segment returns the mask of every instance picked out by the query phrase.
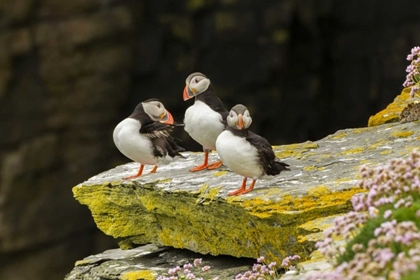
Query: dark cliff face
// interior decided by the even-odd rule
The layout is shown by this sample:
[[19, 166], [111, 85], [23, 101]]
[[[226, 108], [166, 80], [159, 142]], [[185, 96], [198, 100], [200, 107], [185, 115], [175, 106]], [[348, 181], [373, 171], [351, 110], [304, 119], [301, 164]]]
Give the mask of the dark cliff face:
[[[420, 12], [415, 1], [295, 1], [246, 1], [230, 0], [208, 1], [188, 0], [142, 1], [86, 0], [66, 1], [34, 0], [7, 0], [0, 3], [0, 225], [0, 256], [10, 259], [0, 273], [0, 279], [22, 279], [23, 275], [33, 275], [34, 266], [43, 267], [46, 272], [38, 279], [57, 279], [72, 267], [74, 260], [114, 243], [104, 240], [105, 245], [93, 246], [97, 239], [90, 214], [73, 200], [70, 188], [90, 176], [128, 160], [122, 157], [112, 143], [112, 130], [119, 121], [129, 115], [137, 103], [151, 97], [159, 98], [172, 113], [177, 121], [182, 121], [185, 109], [193, 103], [182, 101], [182, 91], [186, 77], [193, 71], [201, 71], [211, 78], [218, 95], [228, 108], [238, 103], [246, 104], [253, 116], [252, 130], [265, 136], [274, 145], [318, 139], [340, 128], [365, 126], [369, 116], [386, 106], [401, 90], [407, 63], [405, 59], [412, 46], [420, 44], [418, 36]], [[200, 150], [181, 129], [174, 133], [188, 149]], [[47, 262], [33, 260], [61, 257], [54, 268]]]

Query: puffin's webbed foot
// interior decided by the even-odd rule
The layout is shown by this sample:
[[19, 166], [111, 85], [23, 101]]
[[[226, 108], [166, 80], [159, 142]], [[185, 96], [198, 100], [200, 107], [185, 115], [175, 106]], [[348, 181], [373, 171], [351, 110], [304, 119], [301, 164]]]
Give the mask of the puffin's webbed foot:
[[208, 166], [208, 158], [209, 150], [205, 150], [204, 153], [204, 159], [203, 164], [192, 168], [188, 171], [192, 172], [195, 172], [203, 170], [207, 168]]
[[207, 169], [210, 170], [216, 169], [220, 167], [220, 166], [224, 164], [223, 163], [221, 160], [219, 161], [207, 166]]
[[141, 164], [137, 174], [130, 176], [122, 178], [124, 180], [133, 179], [141, 176], [142, 174], [142, 170], [143, 172], [144, 165]]
[[158, 167], [156, 164], [151, 171], [150, 170], [149, 174], [156, 173], [156, 171]]
[[203, 170], [207, 168], [208, 166], [208, 164], [204, 164], [203, 162], [203, 164], [192, 168], [188, 171], [193, 172], [195, 172]]
[[229, 193], [229, 196], [236, 195], [240, 195], [248, 193], [252, 191], [254, 187], [256, 180], [256, 179], [253, 180], [249, 188], [247, 190], [246, 188], [246, 184], [247, 178], [244, 178], [241, 188], [235, 191]]

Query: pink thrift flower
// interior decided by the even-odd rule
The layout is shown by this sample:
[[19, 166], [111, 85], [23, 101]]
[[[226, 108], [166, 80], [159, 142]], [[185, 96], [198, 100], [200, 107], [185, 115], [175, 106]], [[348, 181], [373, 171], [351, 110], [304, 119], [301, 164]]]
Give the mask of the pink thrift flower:
[[265, 257], [263, 256], [259, 256], [261, 257], [257, 258], [257, 262], [259, 263], [263, 263], [265, 259]]
[[387, 219], [392, 215], [392, 211], [391, 210], [387, 210], [383, 213], [385, 214], [383, 215], [385, 219]]
[[204, 266], [203, 268], [202, 266], [202, 271], [205, 272], [209, 270], [210, 270], [211, 267], [209, 266]]
[[202, 258], [197, 258], [199, 259], [195, 259], [194, 262], [193, 261], [195, 267], [200, 266], [202, 262]]

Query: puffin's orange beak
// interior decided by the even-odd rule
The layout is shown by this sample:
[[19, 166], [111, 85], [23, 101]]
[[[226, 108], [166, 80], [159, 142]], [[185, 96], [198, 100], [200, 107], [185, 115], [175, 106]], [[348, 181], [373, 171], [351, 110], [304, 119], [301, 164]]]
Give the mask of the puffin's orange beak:
[[193, 97], [195, 95], [190, 95], [188, 91], [188, 86], [187, 84], [184, 88], [183, 95], [183, 100], [185, 101]]
[[242, 114], [239, 114], [238, 117], [237, 127], [240, 131], [243, 127], [243, 118]]
[[172, 125], [174, 124], [174, 120], [172, 115], [171, 114], [167, 109], [165, 113], [160, 121], [162, 123]]

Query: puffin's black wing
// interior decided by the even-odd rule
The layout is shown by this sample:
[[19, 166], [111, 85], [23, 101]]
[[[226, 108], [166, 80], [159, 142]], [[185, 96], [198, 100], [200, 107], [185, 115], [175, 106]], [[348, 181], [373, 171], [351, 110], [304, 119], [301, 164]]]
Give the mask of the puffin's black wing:
[[169, 154], [169, 156], [173, 157], [177, 156], [184, 157], [178, 153], [185, 150], [185, 149], [177, 145], [174, 138], [170, 134], [174, 126], [165, 124], [158, 122], [152, 122], [142, 126], [139, 132], [143, 135], [147, 137], [152, 141], [153, 147], [154, 156], [159, 157], [163, 157]]
[[198, 100], [202, 101], [206, 104], [213, 110], [219, 113], [222, 117], [223, 121], [226, 121], [227, 116], [229, 112], [224, 106], [222, 102], [213, 92], [213, 90], [211, 86], [208, 90], [200, 94], [196, 97]]
[[280, 161], [275, 155], [271, 145], [269, 143], [265, 138], [249, 131], [247, 137], [246, 135], [246, 140], [253, 146], [257, 149], [259, 161], [264, 170], [267, 175], [278, 175], [281, 171], [286, 170], [290, 171], [289, 165], [285, 163]]
[[142, 135], [146, 136], [151, 139], [162, 137], [168, 137], [173, 128], [173, 126], [165, 124], [158, 122], [151, 122], [149, 123], [141, 126], [140, 131], [139, 131]]

